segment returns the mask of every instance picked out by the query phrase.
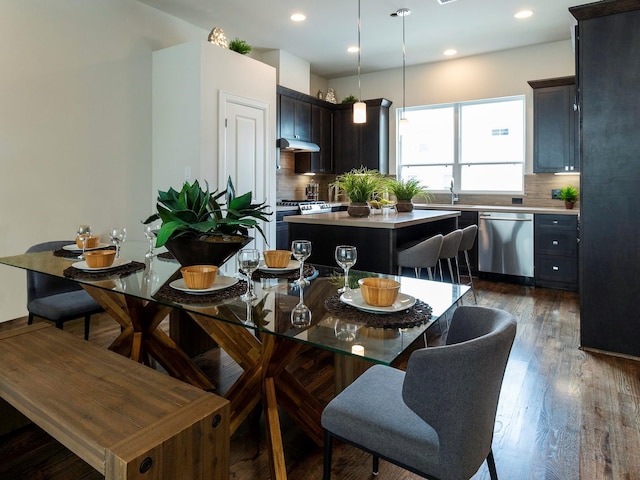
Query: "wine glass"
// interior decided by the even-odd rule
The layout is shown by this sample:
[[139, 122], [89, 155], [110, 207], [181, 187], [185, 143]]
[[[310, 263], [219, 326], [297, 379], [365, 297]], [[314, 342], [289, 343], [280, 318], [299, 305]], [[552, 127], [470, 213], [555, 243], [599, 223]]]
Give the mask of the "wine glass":
[[252, 275], [259, 265], [260, 257], [260, 252], [256, 249], [244, 249], [239, 252], [238, 257], [241, 269], [244, 271], [247, 276], [247, 290], [245, 294], [241, 295], [241, 299], [245, 301], [249, 301], [258, 297], [253, 290], [253, 284]]
[[344, 287], [341, 287], [338, 291], [338, 293], [342, 293], [349, 290], [348, 277], [349, 269], [356, 263], [357, 257], [357, 251], [355, 246], [340, 245], [335, 248], [335, 257], [336, 261], [340, 267], [342, 267], [345, 273], [344, 275], [345, 279]]
[[113, 228], [110, 233], [110, 239], [112, 243], [116, 246], [116, 258], [120, 258], [120, 249], [121, 243], [125, 242], [127, 232], [125, 227], [119, 229], [117, 228]]
[[299, 293], [299, 303], [292, 309], [291, 314], [291, 322], [294, 327], [298, 328], [302, 328], [310, 326], [311, 322], [312, 315], [310, 309], [304, 304], [303, 293], [304, 289], [300, 284]]
[[297, 284], [301, 286], [308, 283], [304, 278], [303, 274], [304, 262], [310, 255], [312, 249], [311, 242], [307, 240], [294, 240], [292, 243], [292, 252], [294, 257], [299, 261], [300, 265], [299, 279], [297, 280]]
[[157, 234], [157, 227], [153, 224], [145, 224], [144, 227], [144, 234], [149, 242], [149, 250], [144, 256], [148, 258], [153, 258], [155, 255], [154, 250], [155, 242]]
[[77, 232], [77, 238], [81, 241], [82, 247], [82, 253], [78, 257], [79, 260], [85, 260], [85, 255], [86, 243], [87, 239], [91, 234], [91, 226], [87, 225], [79, 225]]

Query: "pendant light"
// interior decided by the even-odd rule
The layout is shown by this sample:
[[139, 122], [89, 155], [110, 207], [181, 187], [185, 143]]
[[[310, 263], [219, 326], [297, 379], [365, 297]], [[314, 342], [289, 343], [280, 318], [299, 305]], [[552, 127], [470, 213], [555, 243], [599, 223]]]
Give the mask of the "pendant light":
[[361, 100], [361, 82], [360, 78], [361, 62], [361, 1], [358, 0], [358, 16], [357, 21], [358, 39], [357, 37], [358, 45], [358, 69], [357, 73], [358, 77], [358, 101], [353, 106], [353, 123], [359, 124], [366, 123], [366, 103]]
[[409, 122], [405, 115], [406, 97], [406, 50], [405, 27], [405, 18], [412, 12], [407, 8], [402, 8], [391, 14], [391, 16], [398, 16], [402, 17], [402, 51], [403, 55], [402, 66], [402, 90], [403, 100], [401, 117], [399, 123], [399, 131], [400, 135], [404, 134]]

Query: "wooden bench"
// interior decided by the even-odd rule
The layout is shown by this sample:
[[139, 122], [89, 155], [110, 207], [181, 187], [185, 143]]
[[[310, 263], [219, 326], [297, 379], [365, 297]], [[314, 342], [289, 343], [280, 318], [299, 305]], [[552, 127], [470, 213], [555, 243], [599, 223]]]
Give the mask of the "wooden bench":
[[106, 480], [115, 479], [159, 480], [164, 479], [229, 479], [229, 402], [221, 397], [201, 390], [46, 324], [36, 324], [0, 333], [0, 397], [105, 476]]

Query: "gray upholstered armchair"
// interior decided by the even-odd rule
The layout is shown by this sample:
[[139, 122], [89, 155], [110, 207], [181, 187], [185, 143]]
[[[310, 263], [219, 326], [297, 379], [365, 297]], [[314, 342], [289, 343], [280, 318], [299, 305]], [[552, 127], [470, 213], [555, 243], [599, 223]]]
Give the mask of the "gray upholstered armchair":
[[[104, 311], [99, 304], [77, 283], [64, 278], [56, 277], [27, 270], [27, 298], [28, 324], [32, 323], [35, 316], [54, 322], [57, 328], [62, 329], [64, 322], [73, 319], [84, 317], [84, 338], [89, 339], [90, 315]], [[52, 241], [34, 245], [28, 249], [27, 253], [57, 250], [66, 245], [73, 244], [73, 241]]]
[[491, 447], [497, 406], [504, 373], [516, 330], [515, 318], [505, 311], [477, 306], [463, 306], [456, 309], [451, 322], [445, 346], [424, 348], [416, 351], [410, 357], [406, 373], [395, 368], [379, 365], [373, 366], [329, 403], [322, 414], [322, 424], [325, 430], [324, 480], [330, 479], [332, 442], [334, 437], [352, 444], [373, 454], [374, 474], [378, 469], [378, 458], [382, 458], [429, 479], [458, 480], [471, 478], [486, 459], [492, 479], [497, 480], [497, 475]]

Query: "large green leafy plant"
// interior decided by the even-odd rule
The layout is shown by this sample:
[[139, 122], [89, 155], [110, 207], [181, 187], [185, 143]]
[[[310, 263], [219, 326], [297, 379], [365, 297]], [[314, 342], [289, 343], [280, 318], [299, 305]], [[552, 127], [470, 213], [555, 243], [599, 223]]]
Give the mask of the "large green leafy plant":
[[358, 169], [354, 169], [337, 177], [333, 185], [338, 187], [345, 192], [351, 202], [358, 203], [364, 203], [377, 197], [381, 192], [384, 186], [384, 176], [376, 170], [370, 170], [365, 167]]
[[394, 195], [397, 200], [411, 200], [416, 196], [424, 198], [427, 203], [433, 199], [432, 192], [428, 191], [426, 187], [422, 185], [420, 181], [413, 177], [411, 177], [405, 180], [399, 179], [389, 179], [386, 184], [388, 191]]
[[[186, 181], [179, 192], [172, 188], [165, 192], [159, 190], [157, 200], [157, 212], [146, 219], [143, 223], [147, 224], [160, 219], [162, 223], [157, 235], [156, 247], [162, 246], [170, 239], [182, 236], [198, 237], [202, 235], [218, 234], [223, 235], [232, 235], [237, 234], [248, 235], [248, 228], [254, 228], [266, 239], [264, 233], [258, 221], [270, 221], [267, 217], [273, 213], [266, 210], [270, 207], [264, 203], [252, 203], [252, 191], [247, 193], [237, 196], [231, 179], [229, 176], [226, 189], [220, 192], [216, 191], [210, 193], [208, 183], [205, 188], [201, 187], [197, 180], [192, 184]], [[226, 203], [219, 203], [223, 196]]]

